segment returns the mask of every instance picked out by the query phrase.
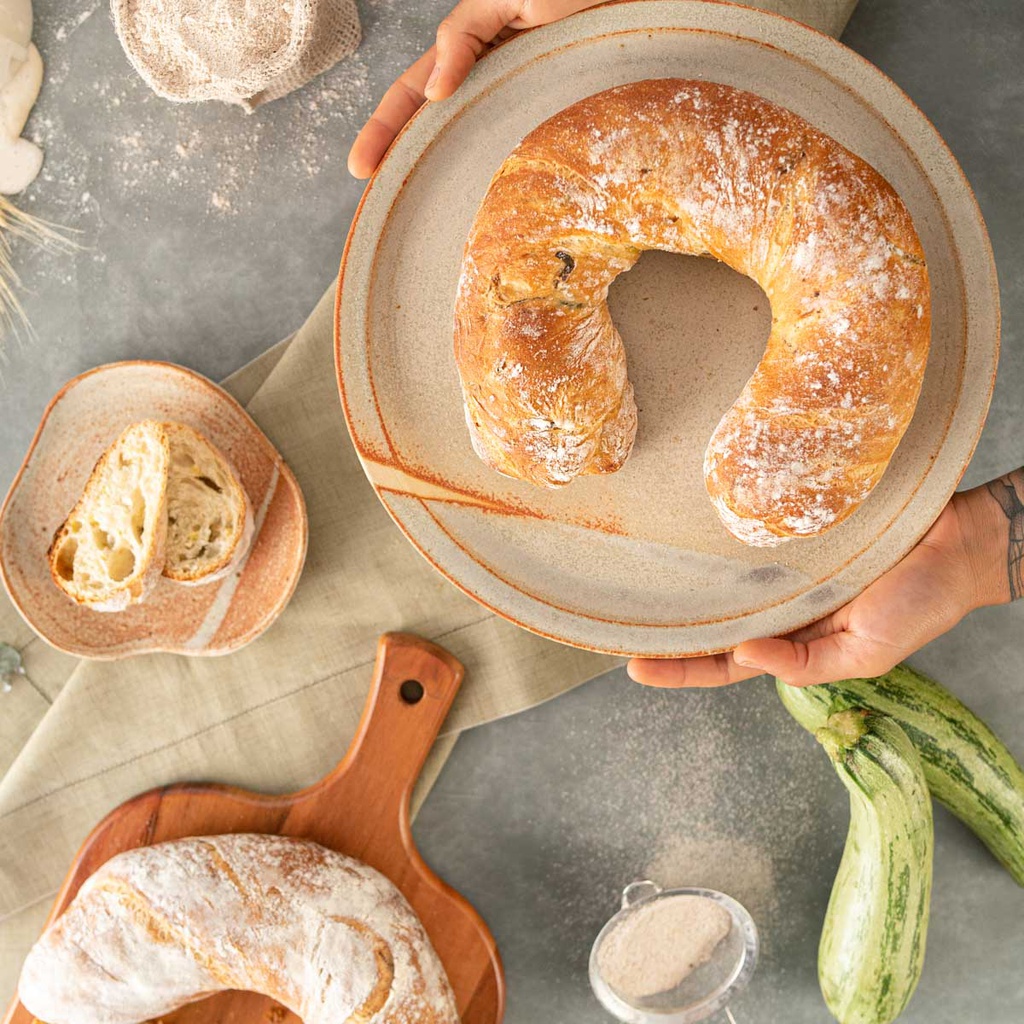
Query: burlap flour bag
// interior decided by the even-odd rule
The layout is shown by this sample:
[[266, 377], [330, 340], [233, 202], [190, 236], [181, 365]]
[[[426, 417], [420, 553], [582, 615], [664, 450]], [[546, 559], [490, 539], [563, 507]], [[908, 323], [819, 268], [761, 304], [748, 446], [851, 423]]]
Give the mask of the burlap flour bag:
[[355, 0], [111, 0], [114, 27], [132, 65], [155, 92], [168, 99], [181, 102], [216, 100], [238, 104], [248, 110], [292, 92], [355, 50], [360, 43], [360, 26]]

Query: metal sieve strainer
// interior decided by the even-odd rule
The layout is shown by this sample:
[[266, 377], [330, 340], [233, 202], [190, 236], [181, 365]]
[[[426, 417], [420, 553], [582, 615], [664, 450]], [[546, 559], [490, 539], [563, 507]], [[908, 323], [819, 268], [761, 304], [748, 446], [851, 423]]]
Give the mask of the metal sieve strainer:
[[[737, 1024], [726, 1004], [750, 981], [759, 954], [757, 929], [748, 911], [734, 899], [716, 890], [695, 887], [664, 890], [649, 879], [631, 883], [623, 890], [620, 910], [601, 930], [592, 948], [589, 963], [589, 978], [594, 993], [604, 1008], [625, 1024], [696, 1024], [723, 1010], [731, 1024]], [[610, 940], [617, 935], [619, 944], [625, 934], [631, 942], [643, 944], [660, 941], [651, 930], [656, 927], [658, 915], [652, 911], [685, 911], [680, 898], [688, 898], [688, 907], [697, 906], [694, 897], [710, 901], [727, 914], [716, 913], [724, 934], [714, 945], [708, 958], [691, 969], [679, 971], [680, 980], [666, 990], [638, 995], [620, 983], [617, 989]], [[659, 949], [659, 959], [671, 961], [674, 949]]]

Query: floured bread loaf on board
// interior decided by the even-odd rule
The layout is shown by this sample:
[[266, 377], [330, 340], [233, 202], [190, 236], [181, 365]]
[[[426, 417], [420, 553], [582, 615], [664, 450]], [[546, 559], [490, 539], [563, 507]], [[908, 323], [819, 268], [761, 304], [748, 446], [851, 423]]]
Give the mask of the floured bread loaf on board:
[[223, 989], [253, 990], [270, 996], [300, 1016], [306, 1024], [458, 1024], [454, 998], [441, 963], [406, 899], [384, 876], [357, 861], [310, 842], [277, 836], [238, 834], [185, 839], [132, 850], [112, 858], [85, 882], [75, 899], [32, 948], [20, 976], [19, 997], [30, 1013], [48, 1024], [132, 1024], [153, 1019]]
[[911, 420], [923, 380], [930, 342], [929, 280], [924, 254], [909, 213], [889, 183], [867, 163], [793, 113], [748, 92], [709, 82], [666, 79], [635, 82], [589, 97], [562, 111], [528, 134], [497, 171], [476, 216], [464, 252], [455, 310], [455, 352], [473, 447], [484, 461], [502, 473], [548, 487], [563, 486], [582, 474], [615, 472], [626, 462], [636, 433], [636, 409], [622, 342], [605, 302], [611, 282], [649, 248], [716, 258], [758, 282], [772, 304], [772, 329], [763, 358], [733, 406], [726, 411], [704, 452], [706, 490], [726, 528], [742, 542], [762, 546], [819, 534], [848, 518], [879, 482]]

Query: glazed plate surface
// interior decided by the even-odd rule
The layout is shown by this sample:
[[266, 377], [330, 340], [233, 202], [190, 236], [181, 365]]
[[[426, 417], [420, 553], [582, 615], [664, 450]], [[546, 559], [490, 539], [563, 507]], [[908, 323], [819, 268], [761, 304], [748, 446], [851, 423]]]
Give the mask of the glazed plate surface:
[[[102, 366], [70, 381], [51, 402], [0, 513], [0, 568], [9, 596], [27, 622], [44, 640], [64, 651], [88, 658], [114, 658], [153, 650], [206, 656], [227, 653], [255, 639], [277, 618], [295, 589], [306, 555], [307, 527], [304, 500], [294, 477], [268, 439], [236, 401], [209, 380], [189, 370], [166, 363], [139, 361]], [[101, 613], [75, 605], [51, 580], [46, 554], [54, 534], [79, 497], [98, 458], [129, 424], [148, 418], [180, 421], [204, 433], [234, 465], [252, 504], [256, 528], [249, 553], [243, 564], [226, 578], [203, 586], [185, 587], [161, 578], [144, 602], [117, 613]]]
[[[426, 106], [401, 135], [367, 190], [346, 245], [337, 299], [337, 364], [346, 418], [366, 473], [389, 512], [415, 546], [451, 581], [490, 609], [536, 632], [573, 645], [617, 653], [668, 656], [727, 650], [746, 638], [786, 633], [837, 609], [897, 562], [920, 539], [950, 497], [971, 457], [988, 409], [998, 355], [998, 291], [990, 244], [974, 198], [955, 160], [926, 118], [884, 74], [835, 41], [793, 21], [750, 9], [698, 0], [634, 0], [593, 9], [515, 38], [486, 57], [452, 100]], [[503, 478], [479, 461], [471, 449], [452, 349], [452, 311], [463, 245], [488, 181], [525, 133], [568, 104], [617, 84], [656, 77], [699, 78], [750, 90], [799, 114], [872, 164], [895, 186], [911, 212], [927, 256], [932, 280], [932, 347], [923, 391], [913, 422], [879, 487], [851, 519], [819, 538], [795, 540], [774, 549], [751, 549], [734, 540], [719, 523], [703, 487], [702, 455], [713, 428], [738, 395], [763, 353], [771, 320], [767, 299], [754, 283], [713, 261], [649, 252], [610, 291], [611, 312], [625, 343], [640, 414], [636, 444], [626, 466], [615, 475], [583, 477], [558, 492]]]

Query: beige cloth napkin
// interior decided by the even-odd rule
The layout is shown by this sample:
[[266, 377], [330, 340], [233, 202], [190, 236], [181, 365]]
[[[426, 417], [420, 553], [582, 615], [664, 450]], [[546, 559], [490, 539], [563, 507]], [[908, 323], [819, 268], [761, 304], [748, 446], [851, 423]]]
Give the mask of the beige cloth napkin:
[[[468, 676], [426, 770], [416, 798], [428, 791], [461, 730], [538, 704], [616, 665], [616, 660], [543, 640], [496, 617], [454, 589], [417, 554], [391, 522], [362, 474], [340, 414], [332, 361], [333, 285], [300, 330], [231, 378], [226, 385], [247, 407], [295, 471], [308, 503], [311, 539], [307, 564], [297, 592], [279, 621], [263, 637], [240, 652], [216, 660], [153, 655], [110, 663], [81, 661], [54, 651], [29, 631], [4, 595], [0, 595], [0, 638], [21, 649], [28, 675], [0, 698], [0, 896], [0, 1000], [13, 993], [20, 963], [39, 930], [73, 855], [90, 828], [111, 808], [143, 789], [178, 780], [216, 780], [268, 791], [287, 791], [318, 779], [338, 761], [352, 736], [364, 700], [377, 637], [384, 630], [406, 629], [442, 643], [466, 664]], [[836, 35], [841, 30], [857, 0], [774, 0], [761, 6], [794, 15]]]

